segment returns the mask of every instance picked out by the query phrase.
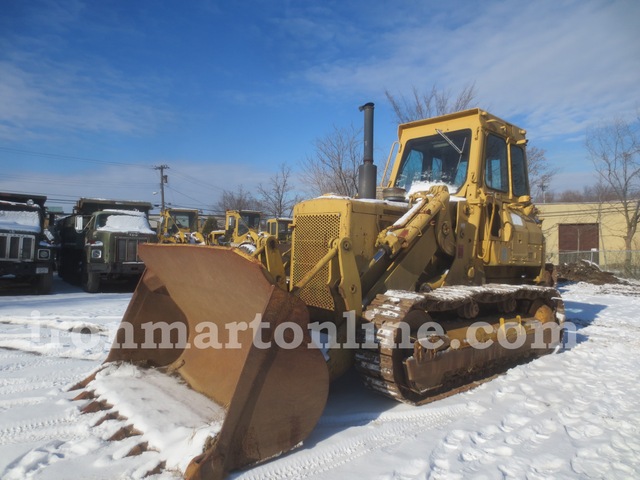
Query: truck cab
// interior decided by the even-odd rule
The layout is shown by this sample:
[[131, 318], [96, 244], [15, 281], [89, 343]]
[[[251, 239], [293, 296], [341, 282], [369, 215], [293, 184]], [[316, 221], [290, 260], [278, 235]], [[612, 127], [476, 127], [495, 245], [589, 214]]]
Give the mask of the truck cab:
[[46, 196], [5, 193], [0, 193], [0, 278], [3, 282], [20, 283], [26, 283], [32, 286], [38, 294], [48, 294], [52, 288], [53, 270], [53, 249], [52, 238], [47, 237], [45, 227], [45, 208]]
[[63, 279], [71, 283], [80, 283], [85, 291], [92, 293], [99, 291], [102, 281], [117, 281], [136, 280], [144, 272], [144, 264], [138, 256], [138, 244], [143, 243], [157, 243], [157, 235], [149, 225], [148, 214], [153, 205], [145, 202], [121, 201], [83, 198], [78, 201], [73, 214], [60, 220], [58, 224], [58, 231], [61, 239], [60, 262], [59, 272]]

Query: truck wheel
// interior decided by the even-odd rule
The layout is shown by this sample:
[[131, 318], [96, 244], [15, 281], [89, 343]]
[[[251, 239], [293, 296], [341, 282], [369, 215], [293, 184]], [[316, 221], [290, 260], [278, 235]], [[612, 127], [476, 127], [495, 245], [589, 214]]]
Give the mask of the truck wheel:
[[86, 292], [91, 293], [95, 293], [99, 291], [100, 285], [100, 274], [93, 272], [88, 272], [85, 270], [83, 270], [82, 279], [82, 287]]
[[48, 274], [42, 275], [38, 275], [34, 283], [36, 294], [41, 295], [48, 294], [51, 292], [53, 280], [53, 272], [50, 270]]

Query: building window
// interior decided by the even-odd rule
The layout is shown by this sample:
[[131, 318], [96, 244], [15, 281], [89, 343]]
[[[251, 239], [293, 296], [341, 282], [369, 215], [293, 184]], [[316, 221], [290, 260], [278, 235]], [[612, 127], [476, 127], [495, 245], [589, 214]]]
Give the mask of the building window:
[[581, 223], [577, 224], [558, 224], [558, 242], [560, 258], [559, 259], [561, 263], [572, 263], [583, 259], [599, 262], [598, 254], [599, 244], [599, 223]]

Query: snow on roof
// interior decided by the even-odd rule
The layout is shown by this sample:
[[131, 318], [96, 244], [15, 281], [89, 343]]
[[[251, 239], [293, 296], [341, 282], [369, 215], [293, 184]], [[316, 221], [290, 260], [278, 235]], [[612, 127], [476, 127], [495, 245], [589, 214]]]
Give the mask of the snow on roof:
[[119, 214], [137, 216], [141, 216], [146, 218], [146, 213], [135, 210], [131, 210], [111, 209], [105, 209], [101, 212], [115, 213]]
[[28, 208], [35, 208], [39, 209], [41, 207], [36, 203], [32, 203], [34, 204], [30, 205], [24, 202], [17, 202], [4, 200], [0, 200], [0, 205], [6, 205], [22, 207], [28, 206]]

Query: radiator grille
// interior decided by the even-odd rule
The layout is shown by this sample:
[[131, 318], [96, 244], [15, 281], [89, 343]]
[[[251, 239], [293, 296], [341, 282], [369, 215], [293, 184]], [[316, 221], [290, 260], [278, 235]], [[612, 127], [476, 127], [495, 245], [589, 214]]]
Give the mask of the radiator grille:
[[[328, 253], [330, 241], [339, 237], [340, 229], [340, 214], [319, 214], [317, 215], [300, 215], [296, 217], [293, 239], [293, 252], [291, 280], [294, 286]], [[328, 276], [328, 264], [301, 290], [300, 297], [306, 304], [330, 310], [334, 310], [334, 302], [326, 283]]]
[[138, 256], [138, 245], [141, 243], [146, 243], [146, 239], [128, 238], [123, 238], [121, 237], [116, 239], [116, 262], [121, 263], [141, 263], [142, 261]]
[[32, 261], [34, 257], [35, 237], [31, 235], [9, 234], [0, 234], [0, 260], [25, 261]]

